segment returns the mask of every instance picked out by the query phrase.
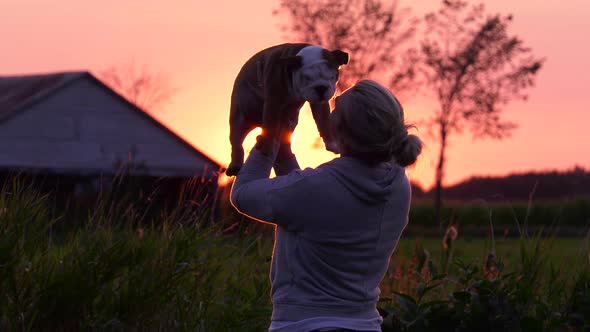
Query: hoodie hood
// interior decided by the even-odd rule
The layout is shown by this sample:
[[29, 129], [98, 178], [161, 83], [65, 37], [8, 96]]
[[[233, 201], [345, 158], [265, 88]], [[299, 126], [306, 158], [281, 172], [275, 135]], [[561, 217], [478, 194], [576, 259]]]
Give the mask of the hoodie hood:
[[393, 162], [385, 162], [373, 167], [367, 165], [360, 161], [350, 157], [340, 157], [320, 166], [323, 169], [327, 171], [337, 179], [337, 181], [353, 193], [353, 195], [365, 202], [371, 204], [375, 204], [387, 201], [391, 196], [396, 184], [405, 174], [404, 168]]

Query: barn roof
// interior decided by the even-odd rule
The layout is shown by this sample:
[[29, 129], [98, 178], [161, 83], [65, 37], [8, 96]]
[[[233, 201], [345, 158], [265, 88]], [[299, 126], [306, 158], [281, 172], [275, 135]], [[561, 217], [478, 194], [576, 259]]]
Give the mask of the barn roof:
[[84, 71], [78, 71], [74, 72], [63, 72], [33, 75], [11, 76], [0, 76], [0, 123], [50, 96], [71, 83], [80, 79], [87, 79], [96, 84], [99, 88], [104, 89], [118, 98], [124, 103], [128, 105], [130, 110], [137, 112], [148, 119], [156, 126], [162, 129], [180, 143], [187, 146], [192, 151], [200, 157], [204, 159], [214, 167], [221, 169], [221, 165], [178, 135], [169, 128], [151, 116], [145, 111], [116, 92], [94, 76], [90, 72]]
[[22, 109], [26, 107], [56, 91], [67, 83], [83, 76], [88, 73], [80, 72], [66, 72], [41, 75], [15, 76], [0, 76], [0, 121], [12, 115]]

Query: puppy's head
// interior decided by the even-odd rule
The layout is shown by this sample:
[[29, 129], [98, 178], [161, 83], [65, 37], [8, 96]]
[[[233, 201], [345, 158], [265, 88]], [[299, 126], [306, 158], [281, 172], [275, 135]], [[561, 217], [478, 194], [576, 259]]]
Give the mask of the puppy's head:
[[306, 46], [298, 52], [296, 56], [299, 60], [300, 66], [293, 73], [293, 85], [294, 93], [303, 99], [312, 103], [316, 103], [329, 100], [334, 95], [338, 78], [338, 71], [340, 66], [348, 63], [349, 58], [347, 53], [340, 50], [329, 51], [319, 46]]

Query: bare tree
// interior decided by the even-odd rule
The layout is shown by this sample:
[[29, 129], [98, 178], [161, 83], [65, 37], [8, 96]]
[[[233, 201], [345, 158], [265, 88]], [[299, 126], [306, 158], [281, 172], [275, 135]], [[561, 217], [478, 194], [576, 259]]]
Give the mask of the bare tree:
[[421, 44], [421, 52], [424, 62], [425, 85], [434, 95], [439, 105], [433, 116], [428, 122], [440, 142], [438, 161], [435, 173], [435, 221], [441, 225], [440, 212], [442, 204], [442, 184], [449, 136], [454, 133], [461, 134], [466, 126], [475, 138], [490, 138], [499, 140], [509, 136], [517, 126], [513, 123], [501, 120], [502, 107], [514, 99], [526, 99], [525, 90], [533, 85], [536, 76], [544, 61], [533, 56], [530, 49], [517, 37], [508, 33], [508, 27], [512, 20], [512, 15], [487, 15], [483, 4], [470, 6], [465, 0], [444, 0], [439, 11], [425, 15], [426, 32]]
[[377, 79], [386, 84], [398, 94], [413, 87], [412, 81], [415, 76], [414, 64], [416, 63], [416, 54], [412, 49], [403, 49], [415, 34], [417, 20], [409, 15], [409, 9], [399, 9], [396, 0], [385, 3], [381, 0], [281, 0], [279, 8], [274, 10], [272, 14], [287, 17], [286, 21], [281, 27], [290, 39], [319, 45], [328, 49], [341, 49], [350, 53], [351, 57], [350, 63], [343, 67], [337, 88], [342, 91], [351, 86], [358, 80], [368, 78]]
[[139, 107], [145, 110], [153, 111], [157, 110], [168, 101], [177, 90], [169, 86], [169, 80], [168, 76], [161, 72], [156, 72], [144, 66], [138, 67], [132, 63], [126, 65], [114, 66], [101, 71], [97, 74], [99, 79]]

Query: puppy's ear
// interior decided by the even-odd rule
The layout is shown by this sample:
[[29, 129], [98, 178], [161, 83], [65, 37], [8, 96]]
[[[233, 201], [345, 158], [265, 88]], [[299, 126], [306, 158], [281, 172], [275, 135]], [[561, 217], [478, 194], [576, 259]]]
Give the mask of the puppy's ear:
[[294, 71], [302, 67], [303, 63], [303, 58], [300, 56], [292, 56], [288, 57], [284, 57], [280, 58], [280, 64], [281, 64], [286, 67], [289, 71]]
[[331, 51], [331, 53], [334, 59], [335, 59], [339, 66], [342, 65], [348, 64], [349, 60], [349, 54], [340, 50], [333, 50], [335, 51]]

